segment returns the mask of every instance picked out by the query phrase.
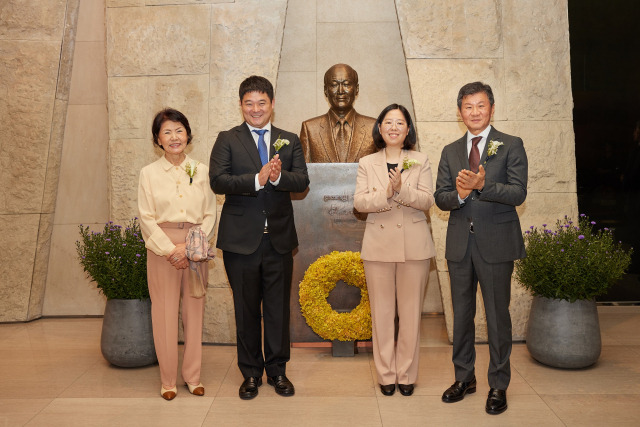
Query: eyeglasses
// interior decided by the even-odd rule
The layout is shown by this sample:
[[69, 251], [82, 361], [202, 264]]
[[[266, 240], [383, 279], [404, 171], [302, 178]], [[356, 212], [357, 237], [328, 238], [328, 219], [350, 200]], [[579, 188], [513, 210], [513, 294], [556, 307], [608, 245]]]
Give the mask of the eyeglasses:
[[407, 127], [407, 123], [405, 121], [401, 120], [395, 120], [397, 121], [390, 120], [386, 120], [381, 123], [381, 127], [388, 128], [393, 128], [394, 126], [399, 129], [406, 127]]

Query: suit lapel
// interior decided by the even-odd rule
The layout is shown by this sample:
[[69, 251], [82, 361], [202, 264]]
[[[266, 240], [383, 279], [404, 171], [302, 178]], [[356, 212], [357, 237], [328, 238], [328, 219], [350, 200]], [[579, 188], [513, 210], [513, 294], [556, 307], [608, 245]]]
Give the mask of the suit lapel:
[[[455, 142], [455, 150], [457, 154], [461, 167], [460, 169], [465, 169], [469, 170], [470, 168], [468, 156], [467, 151], [467, 133], [461, 138]], [[457, 171], [456, 174], [457, 176]]]
[[487, 167], [485, 163], [487, 159], [487, 155], [490, 141], [499, 139], [499, 133], [492, 125], [492, 127], [487, 137], [487, 139], [483, 152], [481, 156], [480, 163], [483, 167]]
[[262, 164], [257, 148], [256, 144], [246, 123], [244, 123], [236, 128], [237, 132], [237, 136], [240, 143], [245, 149], [250, 158], [258, 171], [262, 168]]
[[384, 148], [376, 153], [372, 160], [374, 171], [378, 179], [384, 190], [386, 190], [389, 179], [388, 171], [386, 163], [386, 154]]
[[321, 129], [319, 133], [320, 140], [322, 143], [325, 153], [332, 163], [338, 162], [338, 157], [332, 135], [329, 114], [325, 114], [325, 119], [321, 121], [320, 126]]

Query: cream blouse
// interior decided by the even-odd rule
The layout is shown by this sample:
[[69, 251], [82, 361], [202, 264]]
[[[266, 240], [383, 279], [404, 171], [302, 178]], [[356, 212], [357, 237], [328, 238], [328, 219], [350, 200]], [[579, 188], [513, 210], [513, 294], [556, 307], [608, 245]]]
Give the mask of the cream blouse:
[[[138, 202], [141, 230], [147, 248], [159, 256], [169, 255], [175, 247], [169, 238], [157, 224], [167, 222], [173, 223], [186, 222], [201, 224], [201, 228], [210, 240], [213, 236], [216, 219], [216, 198], [209, 184], [209, 172], [206, 164], [194, 162], [188, 155], [179, 167], [174, 166], [163, 155], [160, 159], [144, 167], [140, 173], [138, 192]], [[197, 170], [190, 185], [190, 178], [185, 170], [186, 162], [197, 163]]]

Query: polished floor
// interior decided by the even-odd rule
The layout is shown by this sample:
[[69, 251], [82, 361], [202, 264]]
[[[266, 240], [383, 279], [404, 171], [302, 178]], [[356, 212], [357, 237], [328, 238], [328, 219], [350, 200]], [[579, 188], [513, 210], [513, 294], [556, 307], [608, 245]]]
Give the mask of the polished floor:
[[206, 387], [206, 397], [191, 396], [185, 387], [179, 387], [176, 399], [168, 403], [159, 396], [160, 383], [157, 365], [138, 369], [122, 369], [111, 366], [102, 358], [99, 346], [101, 319], [43, 319], [28, 323], [0, 324], [0, 427], [15, 426], [311, 426], [484, 426], [589, 426], [640, 425], [640, 307], [599, 307], [603, 344], [602, 354], [596, 366], [581, 370], [562, 370], [546, 367], [531, 359], [524, 344], [515, 344], [512, 356], [512, 381], [508, 393], [509, 410], [497, 417], [484, 413], [488, 351], [487, 345], [477, 345], [478, 392], [453, 405], [441, 402], [441, 393], [452, 383], [451, 347], [447, 341], [443, 316], [424, 316], [422, 329], [420, 374], [414, 396], [384, 397], [377, 387], [371, 351], [366, 348], [353, 358], [333, 358], [329, 348], [294, 348], [287, 373], [296, 386], [296, 396], [281, 398], [265, 382], [255, 400], [243, 401], [236, 396], [241, 377], [237, 368], [234, 346], [204, 346], [202, 381]]

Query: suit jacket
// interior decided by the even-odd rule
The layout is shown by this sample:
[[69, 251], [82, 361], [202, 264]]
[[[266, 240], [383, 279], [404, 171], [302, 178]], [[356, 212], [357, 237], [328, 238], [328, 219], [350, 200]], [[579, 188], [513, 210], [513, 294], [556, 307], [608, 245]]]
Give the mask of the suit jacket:
[[270, 157], [276, 154], [272, 144], [279, 138], [288, 139], [291, 143], [282, 147], [278, 153], [282, 162], [281, 177], [278, 185], [274, 186], [268, 181], [263, 189], [255, 191], [255, 176], [262, 167], [257, 147], [247, 125], [244, 123], [219, 134], [211, 153], [209, 174], [211, 187], [215, 193], [226, 195], [220, 218], [217, 245], [221, 250], [247, 255], [256, 251], [262, 239], [264, 231], [265, 218], [268, 222], [271, 242], [276, 251], [283, 254], [293, 250], [298, 244], [290, 192], [303, 192], [310, 183], [300, 141], [296, 135], [272, 126], [269, 148]]
[[361, 253], [362, 260], [390, 262], [403, 262], [409, 260], [423, 260], [435, 256], [435, 249], [425, 213], [434, 203], [432, 176], [430, 164], [426, 154], [415, 151], [403, 151], [403, 159], [405, 154], [411, 159], [416, 160], [421, 163], [403, 171], [401, 191], [388, 199], [386, 193], [389, 181], [385, 150], [360, 158], [353, 206], [359, 211], [368, 213]]
[[[492, 127], [479, 162], [486, 171], [484, 188], [481, 193], [474, 189], [462, 205], [458, 201], [455, 179], [461, 169], [470, 169], [467, 152], [466, 134], [460, 139], [446, 146], [443, 150], [438, 169], [435, 196], [436, 203], [439, 208], [450, 212], [447, 232], [445, 258], [455, 262], [462, 260], [467, 249], [470, 222], [473, 222], [474, 236], [483, 258], [486, 262], [493, 263], [512, 261], [526, 256], [520, 223], [515, 207], [523, 203], [527, 195], [528, 162], [522, 139], [502, 133]], [[487, 158], [487, 151], [491, 140], [503, 142], [494, 156]]]
[[[300, 137], [304, 153], [305, 161], [312, 163], [335, 163], [340, 161], [333, 136], [329, 113], [304, 121], [300, 133]], [[355, 115], [351, 140], [346, 161], [346, 163], [353, 163], [358, 162], [360, 158], [377, 151], [372, 139], [372, 130], [376, 120], [370, 117], [361, 115], [354, 111]]]

